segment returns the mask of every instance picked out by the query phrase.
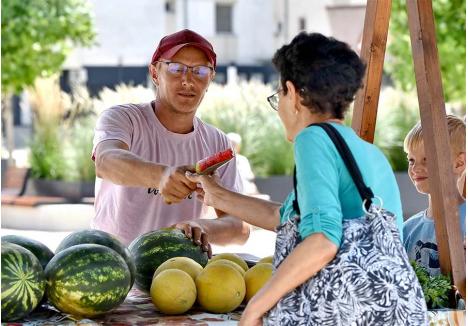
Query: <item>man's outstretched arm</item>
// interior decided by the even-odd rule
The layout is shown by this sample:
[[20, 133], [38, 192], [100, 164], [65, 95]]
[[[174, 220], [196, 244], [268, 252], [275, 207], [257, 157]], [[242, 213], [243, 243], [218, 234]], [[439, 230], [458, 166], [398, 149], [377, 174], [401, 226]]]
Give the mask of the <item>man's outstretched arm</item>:
[[170, 167], [160, 164], [153, 163], [145, 160], [129, 151], [127, 144], [118, 140], [104, 140], [96, 146], [95, 157], [96, 175], [101, 178], [108, 180], [119, 185], [150, 188], [151, 187], [159, 188], [160, 192], [168, 202], [175, 203], [179, 202], [196, 189], [196, 184], [188, 180], [185, 176], [185, 171], [190, 171], [192, 167]]

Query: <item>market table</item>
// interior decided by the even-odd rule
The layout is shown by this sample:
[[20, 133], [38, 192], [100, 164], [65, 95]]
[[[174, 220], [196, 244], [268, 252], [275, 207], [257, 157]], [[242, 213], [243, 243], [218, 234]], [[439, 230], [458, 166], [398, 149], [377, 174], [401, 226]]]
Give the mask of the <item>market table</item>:
[[[159, 313], [155, 308], [148, 295], [134, 288], [129, 293], [125, 301], [118, 307], [112, 311], [98, 318], [90, 319], [81, 319], [65, 314], [61, 313], [51, 306], [45, 305], [38, 309], [23, 320], [18, 322], [26, 326], [64, 325], [123, 325], [149, 325], [153, 324], [164, 325], [237, 325], [244, 307], [243, 305], [233, 312], [225, 314], [213, 314], [204, 312], [193, 307], [187, 314], [176, 316], [169, 316]], [[430, 325], [448, 325], [452, 326], [465, 325], [465, 316], [466, 312], [463, 310], [439, 310], [427, 312], [430, 320]]]
[[[35, 311], [26, 318], [18, 322], [26, 326], [65, 325], [147, 325], [153, 324], [164, 325], [221, 325], [237, 325], [241, 315], [243, 306], [233, 312], [225, 314], [214, 314], [208, 313], [198, 310], [194, 306], [187, 314], [176, 316], [170, 316], [159, 313], [155, 308], [149, 296], [134, 287], [129, 293], [125, 301], [120, 306], [108, 313], [98, 318], [88, 319], [80, 319], [70, 315], [61, 313], [51, 306], [45, 305]], [[12, 325], [15, 323], [10, 323], [7, 325]]]

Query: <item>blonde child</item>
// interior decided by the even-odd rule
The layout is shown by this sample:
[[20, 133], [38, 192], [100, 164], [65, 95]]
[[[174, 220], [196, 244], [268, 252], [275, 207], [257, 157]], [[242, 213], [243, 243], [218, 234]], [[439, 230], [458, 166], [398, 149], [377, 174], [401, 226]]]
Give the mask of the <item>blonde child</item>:
[[[431, 202], [431, 195], [429, 189], [429, 175], [423, 140], [421, 123], [419, 122], [413, 127], [404, 140], [404, 149], [407, 154], [408, 160], [408, 173], [411, 180], [415, 186], [418, 192], [428, 195], [428, 207], [410, 218], [404, 223], [403, 232], [404, 245], [408, 254], [410, 260], [414, 260], [427, 269], [428, 272], [432, 275], [440, 274], [439, 262], [434, 222], [433, 212]], [[447, 120], [452, 159], [453, 173], [456, 180], [460, 179], [465, 170], [466, 156], [465, 143], [466, 145], [466, 126], [463, 120], [452, 115], [448, 115]], [[459, 208], [460, 226], [463, 237], [465, 237], [465, 225], [466, 205], [463, 197], [459, 196], [458, 201]]]

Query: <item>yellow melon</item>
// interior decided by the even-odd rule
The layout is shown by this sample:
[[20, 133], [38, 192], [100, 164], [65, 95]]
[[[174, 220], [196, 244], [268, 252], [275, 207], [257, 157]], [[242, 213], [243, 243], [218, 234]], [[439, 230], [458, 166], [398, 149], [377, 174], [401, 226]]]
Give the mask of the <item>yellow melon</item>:
[[189, 310], [193, 305], [197, 297], [197, 292], [195, 282], [189, 274], [181, 270], [175, 269], [168, 269], [163, 271], [152, 280], [150, 291], [152, 301], [158, 310], [165, 314], [181, 314]]
[[224, 259], [218, 259], [214, 261], [212, 261], [210, 265], [224, 264], [225, 265], [231, 266], [237, 270], [243, 277], [245, 273], [245, 272], [243, 268], [234, 262], [230, 260]]
[[175, 257], [167, 260], [157, 268], [153, 276], [153, 279], [160, 273], [165, 270], [170, 269], [178, 269], [184, 271], [190, 275], [194, 281], [198, 275], [203, 269], [201, 265], [192, 259], [187, 257]]
[[234, 262], [240, 266], [246, 271], [248, 270], [248, 266], [244, 259], [239, 256], [239, 255], [232, 253], [222, 253], [214, 256], [208, 263], [208, 264], [219, 259], [225, 259], [230, 260]]
[[265, 257], [264, 257], [257, 262], [257, 264], [264, 263], [268, 263], [272, 264], [273, 260], [273, 256], [267, 256]]
[[245, 284], [243, 276], [234, 268], [226, 264], [208, 264], [205, 268], [197, 277], [196, 282], [198, 297], [198, 303], [207, 311], [215, 313], [225, 313], [233, 311], [242, 303], [245, 295]]
[[245, 298], [247, 302], [258, 292], [271, 277], [274, 268], [272, 264], [268, 263], [259, 263], [254, 266], [248, 270], [245, 274], [244, 278], [246, 285], [246, 294]]

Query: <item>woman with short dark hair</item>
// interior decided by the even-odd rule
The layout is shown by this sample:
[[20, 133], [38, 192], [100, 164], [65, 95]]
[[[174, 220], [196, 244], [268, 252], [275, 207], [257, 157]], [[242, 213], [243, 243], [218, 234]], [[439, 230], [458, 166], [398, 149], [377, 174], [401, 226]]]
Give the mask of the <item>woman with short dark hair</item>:
[[349, 127], [343, 125], [344, 116], [362, 83], [365, 67], [359, 57], [347, 44], [316, 33], [299, 33], [290, 44], [282, 46], [275, 54], [272, 62], [280, 73], [280, 89], [267, 99], [273, 109], [277, 111], [284, 126], [287, 139], [294, 143], [295, 164], [294, 189], [282, 205], [233, 193], [223, 188], [210, 176], [190, 176], [192, 181], [201, 183], [202, 189], [197, 190], [205, 203], [252, 224], [277, 232], [277, 237], [274, 264], [277, 269], [270, 280], [249, 302], [243, 314], [240, 325], [259, 325], [263, 322], [268, 325], [424, 325], [426, 320], [426, 308], [422, 291], [401, 244], [402, 211], [398, 187], [390, 164], [377, 147], [364, 141]]

